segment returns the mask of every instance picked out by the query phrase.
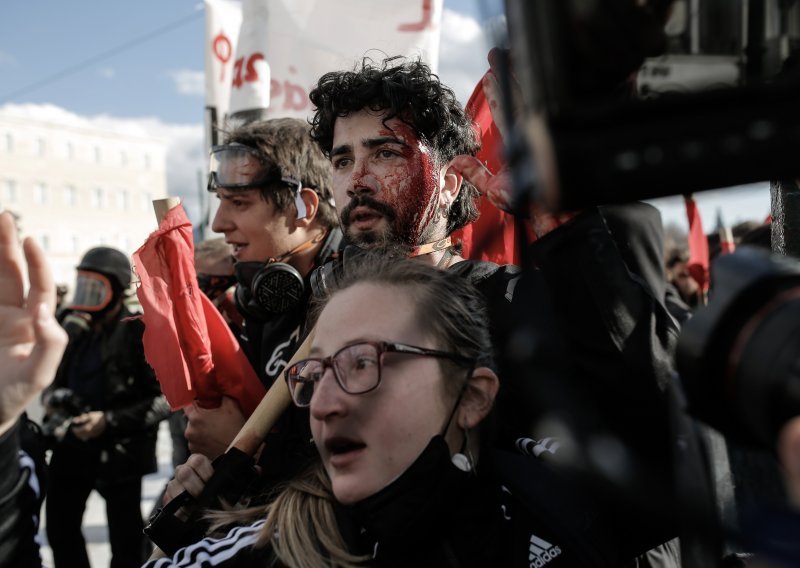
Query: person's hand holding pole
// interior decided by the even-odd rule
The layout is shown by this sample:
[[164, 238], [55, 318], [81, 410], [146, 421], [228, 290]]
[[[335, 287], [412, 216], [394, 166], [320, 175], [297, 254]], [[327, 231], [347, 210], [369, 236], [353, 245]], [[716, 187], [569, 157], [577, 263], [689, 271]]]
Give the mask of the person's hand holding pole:
[[[10, 213], [4, 211], [0, 216], [0, 435], [9, 430], [30, 401], [52, 382], [67, 343], [67, 335], [54, 318], [56, 294], [54, 281], [41, 248], [30, 238], [26, 238], [20, 247], [14, 222]], [[23, 250], [29, 276], [30, 288], [26, 299], [23, 284]]]

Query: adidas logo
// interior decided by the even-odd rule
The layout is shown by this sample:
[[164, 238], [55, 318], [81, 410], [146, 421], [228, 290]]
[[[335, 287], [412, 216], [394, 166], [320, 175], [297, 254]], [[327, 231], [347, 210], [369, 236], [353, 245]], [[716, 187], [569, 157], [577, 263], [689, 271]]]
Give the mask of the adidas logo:
[[560, 548], [540, 538], [531, 533], [529, 551], [529, 560], [531, 568], [541, 568], [559, 556], [562, 552]]

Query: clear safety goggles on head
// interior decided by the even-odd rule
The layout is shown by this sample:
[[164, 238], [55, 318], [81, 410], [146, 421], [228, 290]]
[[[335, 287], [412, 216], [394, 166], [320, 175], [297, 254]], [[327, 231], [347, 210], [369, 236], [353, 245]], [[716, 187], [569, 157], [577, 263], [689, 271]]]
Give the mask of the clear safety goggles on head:
[[102, 310], [109, 305], [113, 297], [113, 289], [109, 279], [105, 276], [99, 273], [89, 271], [79, 270], [78, 273], [75, 291], [70, 307], [74, 310], [88, 312], [97, 312]]
[[214, 146], [210, 153], [209, 175], [207, 188], [211, 193], [219, 188], [230, 190], [240, 190], [257, 188], [275, 184], [284, 184], [295, 188], [298, 193], [302, 187], [302, 182], [292, 178], [282, 176], [279, 168], [273, 165], [266, 164], [257, 149], [241, 144], [234, 143]]
[[279, 168], [265, 163], [257, 149], [238, 143], [213, 146], [210, 154], [209, 173], [207, 187], [208, 192], [216, 192], [219, 187], [228, 190], [249, 190], [276, 184], [284, 184], [294, 189], [295, 201], [298, 212], [298, 218], [306, 218], [306, 207], [300, 196], [303, 187], [303, 182], [290, 177], [282, 176]]

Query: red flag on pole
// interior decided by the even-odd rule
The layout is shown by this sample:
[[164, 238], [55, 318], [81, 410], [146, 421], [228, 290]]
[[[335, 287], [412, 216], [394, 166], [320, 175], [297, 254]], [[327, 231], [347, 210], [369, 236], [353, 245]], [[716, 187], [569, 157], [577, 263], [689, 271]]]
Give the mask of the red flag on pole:
[[[469, 259], [490, 261], [500, 264], [520, 264], [520, 256], [516, 236], [519, 222], [510, 214], [496, 207], [483, 195], [478, 202], [480, 216], [478, 220], [453, 234], [454, 240], [461, 240], [463, 247], [462, 256]], [[502, 159], [504, 148], [501, 134], [494, 121], [484, 93], [482, 79], [475, 88], [466, 106], [466, 110], [475, 124], [481, 148], [476, 157], [483, 163], [492, 174], [497, 174], [504, 165]], [[523, 225], [522, 230], [528, 231]]]
[[689, 246], [689, 259], [687, 264], [687, 268], [690, 274], [698, 284], [703, 292], [708, 291], [709, 281], [709, 254], [708, 241], [703, 229], [701, 218], [695, 201], [691, 195], [684, 195], [689, 226], [688, 244]]
[[235, 399], [246, 416], [251, 414], [266, 392], [222, 316], [198, 287], [194, 265], [192, 227], [182, 207], [178, 206], [169, 211], [159, 227], [133, 255], [135, 268], [140, 280], [137, 295], [142, 306], [145, 329], [143, 340], [146, 359], [155, 372], [165, 396], [173, 409], [179, 409], [197, 399], [202, 406], [217, 407], [222, 395]]

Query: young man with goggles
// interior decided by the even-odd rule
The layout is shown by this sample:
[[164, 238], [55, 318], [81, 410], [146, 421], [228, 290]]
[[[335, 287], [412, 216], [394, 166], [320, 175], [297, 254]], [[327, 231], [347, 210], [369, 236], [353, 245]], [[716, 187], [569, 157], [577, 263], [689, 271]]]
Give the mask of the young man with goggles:
[[[330, 164], [309, 137], [309, 127], [304, 121], [295, 119], [275, 119], [242, 126], [227, 134], [224, 145], [212, 148], [208, 188], [221, 201], [211, 227], [216, 233], [223, 233], [231, 248], [237, 285], [234, 303], [245, 319], [240, 341], [252, 365], [267, 389], [274, 382], [299, 343], [310, 297], [308, 278], [312, 270], [325, 262], [338, 247], [340, 233], [331, 195]], [[192, 453], [201, 453], [212, 459], [224, 452], [246, 420], [234, 400], [225, 398], [220, 408], [205, 409], [193, 404], [185, 409], [188, 420], [186, 435]], [[310, 437], [307, 414], [291, 408], [281, 419], [274, 433], [269, 436], [262, 456], [264, 482], [268, 484], [289, 477], [303, 460], [301, 448], [306, 448]]]

